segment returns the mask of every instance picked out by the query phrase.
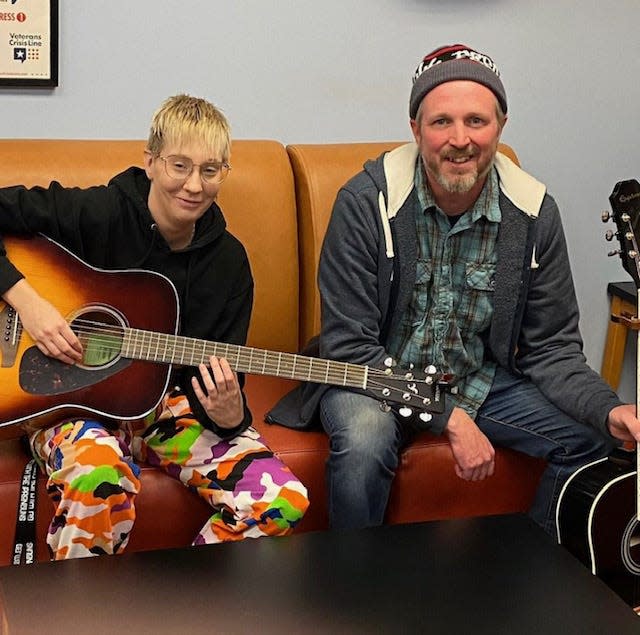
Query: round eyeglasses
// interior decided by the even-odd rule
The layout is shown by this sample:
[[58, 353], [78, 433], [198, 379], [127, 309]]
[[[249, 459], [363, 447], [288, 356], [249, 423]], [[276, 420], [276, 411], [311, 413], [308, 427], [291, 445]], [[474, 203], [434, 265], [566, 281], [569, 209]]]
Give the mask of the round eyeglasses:
[[194, 168], [198, 167], [201, 180], [205, 183], [210, 184], [216, 184], [222, 182], [226, 177], [232, 167], [226, 162], [211, 162], [199, 164], [195, 164], [190, 158], [178, 155], [171, 155], [166, 157], [158, 156], [164, 162], [166, 174], [170, 177], [177, 180], [185, 180], [189, 178], [193, 172]]

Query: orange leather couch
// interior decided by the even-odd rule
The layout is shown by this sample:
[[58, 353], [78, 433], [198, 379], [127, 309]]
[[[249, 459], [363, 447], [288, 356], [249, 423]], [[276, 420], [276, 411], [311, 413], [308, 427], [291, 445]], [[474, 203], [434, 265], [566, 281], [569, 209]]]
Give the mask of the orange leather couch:
[[[319, 304], [315, 280], [320, 247], [334, 198], [340, 185], [360, 169], [365, 160], [399, 144], [390, 143], [321, 144], [284, 146], [276, 141], [238, 140], [232, 144], [232, 173], [221, 189], [220, 203], [232, 232], [246, 245], [255, 278], [255, 302], [248, 345], [275, 351], [296, 352], [319, 329]], [[497, 450], [496, 475], [481, 483], [465, 483], [455, 476], [450, 448], [446, 439], [424, 433], [403, 452], [386, 519], [392, 523], [525, 511], [529, 506], [544, 464], [509, 450]], [[141, 164], [145, 142], [135, 140], [0, 140], [0, 187], [14, 184], [45, 185], [55, 179], [68, 186], [86, 186], [102, 183], [129, 165]], [[264, 413], [295, 384], [287, 379], [253, 375], [247, 377], [246, 391], [256, 426], [272, 448], [291, 468], [309, 489], [311, 505], [296, 531], [327, 529], [324, 470], [329, 443], [320, 431], [300, 432], [264, 423]], [[180, 484], [152, 467], [142, 466], [142, 491], [137, 500], [137, 521], [127, 550], [131, 551], [188, 545], [209, 515], [209, 508]], [[0, 554], [0, 566], [11, 563], [21, 472], [28, 458], [13, 429], [0, 428]], [[45, 536], [52, 509], [45, 492], [45, 478], [39, 477], [37, 501], [37, 560], [48, 559]]]

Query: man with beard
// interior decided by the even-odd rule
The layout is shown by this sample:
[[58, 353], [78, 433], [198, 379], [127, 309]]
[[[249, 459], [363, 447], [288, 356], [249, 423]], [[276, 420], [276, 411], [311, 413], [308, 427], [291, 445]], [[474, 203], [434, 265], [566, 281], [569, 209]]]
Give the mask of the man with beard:
[[405, 419], [394, 410], [385, 413], [375, 399], [359, 391], [306, 385], [301, 413], [274, 410], [272, 417], [285, 423], [292, 416], [306, 425], [318, 416], [331, 441], [327, 468], [330, 521], [334, 528], [353, 528], [382, 524], [400, 450], [420, 428], [447, 435], [460, 479], [482, 481], [494, 473], [494, 445], [507, 446], [548, 461], [530, 514], [548, 533], [555, 533], [555, 505], [564, 481], [580, 466], [607, 455], [619, 440], [640, 440], [640, 425], [633, 405], [625, 405], [586, 363], [578, 323], [578, 310], [559, 210], [545, 187], [496, 150], [507, 118], [507, 96], [494, 61], [465, 45], [444, 46], [427, 55], [417, 68], [410, 97], [410, 124], [415, 140], [370, 162], [339, 191], [323, 247], [318, 278], [322, 302], [321, 357], [383, 368], [392, 361], [399, 368], [423, 368], [431, 364], [453, 378], [458, 393], [447, 395], [444, 414], [434, 414], [426, 424], [415, 415]]

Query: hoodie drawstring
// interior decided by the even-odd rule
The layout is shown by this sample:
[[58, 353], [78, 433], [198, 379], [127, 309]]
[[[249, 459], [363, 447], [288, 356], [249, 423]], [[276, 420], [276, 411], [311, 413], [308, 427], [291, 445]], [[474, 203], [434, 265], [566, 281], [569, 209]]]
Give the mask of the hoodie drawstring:
[[387, 258], [393, 258], [394, 256], [393, 243], [390, 224], [387, 213], [385, 198], [384, 193], [380, 190], [378, 199], [379, 207], [379, 211], [383, 228]]

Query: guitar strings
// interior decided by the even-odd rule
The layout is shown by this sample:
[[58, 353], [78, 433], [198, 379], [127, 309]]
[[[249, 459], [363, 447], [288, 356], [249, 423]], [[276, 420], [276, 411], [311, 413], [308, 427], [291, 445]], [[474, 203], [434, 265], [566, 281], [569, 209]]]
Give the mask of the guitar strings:
[[[85, 348], [94, 336], [102, 337], [99, 343], [101, 351], [149, 361], [191, 365], [206, 363], [209, 356], [214, 355], [227, 358], [232, 366], [241, 372], [270, 375], [322, 383], [388, 391], [385, 396], [390, 398], [394, 394], [408, 397], [396, 400], [404, 402], [418, 400], [423, 405], [424, 395], [414, 394], [420, 385], [427, 386], [430, 394], [434, 385], [411, 375], [401, 375], [387, 372], [376, 368], [282, 352], [275, 352], [232, 344], [214, 342], [170, 334], [158, 333], [83, 319], [77, 319], [72, 322], [73, 329]], [[394, 382], [403, 383], [402, 387], [395, 386]], [[412, 384], [412, 390], [408, 391], [407, 383]], [[131, 346], [133, 353], [127, 354]], [[221, 353], [217, 352], [219, 348], [225, 350]], [[125, 341], [127, 350], [123, 351]]]
[[[76, 324], [81, 322], [86, 326], [81, 330], [75, 331], [81, 339], [85, 335], [88, 341], [91, 335], [104, 335], [116, 337], [120, 340], [124, 340], [126, 332], [137, 333], [142, 336], [136, 344], [134, 339], [134, 348], [141, 346], [149, 347], [149, 342], [144, 341], [156, 339], [156, 349], [159, 342], [164, 339], [168, 342], [172, 339], [183, 346], [173, 346], [170, 358], [163, 354], [163, 358], [174, 361], [177, 351], [184, 362], [185, 353], [189, 356], [193, 356], [197, 349], [201, 348], [200, 354], [203, 355], [203, 362], [210, 355], [208, 349], [226, 348], [227, 353], [219, 356], [231, 357], [228, 352], [235, 350], [234, 356], [239, 361], [246, 358], [250, 366], [256, 352], [264, 357], [263, 362], [268, 362], [267, 356], [271, 355], [279, 358], [276, 362], [271, 364], [271, 368], [282, 367], [282, 356], [295, 358], [294, 362], [307, 361], [312, 364], [333, 365], [349, 369], [356, 373], [376, 375], [382, 378], [390, 378], [404, 381], [412, 378], [401, 375], [389, 374], [384, 371], [371, 367], [365, 367], [348, 363], [303, 356], [291, 353], [265, 351], [265, 350], [224, 343], [218, 343], [175, 335], [136, 330], [114, 325], [105, 325], [99, 322], [76, 320]], [[115, 353], [121, 352], [122, 347], [118, 345], [105, 346], [102, 341], [103, 348]], [[248, 352], [243, 357], [242, 348]], [[156, 352], [156, 357], [147, 359], [152, 361], [158, 357]], [[318, 377], [323, 376], [327, 373], [319, 373]], [[336, 376], [342, 375], [344, 371], [340, 371]]]

